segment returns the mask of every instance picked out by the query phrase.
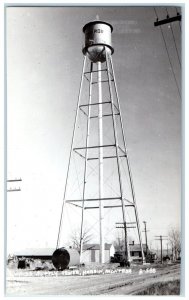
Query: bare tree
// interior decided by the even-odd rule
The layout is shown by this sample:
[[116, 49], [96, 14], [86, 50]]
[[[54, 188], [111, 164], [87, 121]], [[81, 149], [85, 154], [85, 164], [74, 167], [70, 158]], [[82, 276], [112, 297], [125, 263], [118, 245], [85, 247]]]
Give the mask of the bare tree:
[[181, 247], [181, 234], [179, 230], [180, 229], [178, 229], [174, 227], [173, 227], [169, 230], [168, 235], [169, 243], [170, 243], [172, 250], [173, 260], [175, 260], [179, 258], [180, 257]]
[[[124, 236], [123, 234], [121, 238], [119, 234], [118, 233], [113, 243], [114, 247], [119, 251], [124, 250], [124, 246], [125, 244], [124, 240]], [[129, 236], [128, 239], [129, 239], [129, 243], [130, 245], [133, 244], [133, 243], [135, 240], [133, 236]]]
[[[75, 229], [72, 233], [71, 236], [71, 240], [73, 248], [79, 249], [80, 247], [80, 230]], [[83, 233], [83, 245], [84, 245], [91, 241], [92, 237], [92, 236], [86, 228], [84, 228]]]
[[123, 250], [124, 243], [123, 239], [118, 236], [117, 236], [114, 242], [113, 243], [114, 247], [119, 251]]

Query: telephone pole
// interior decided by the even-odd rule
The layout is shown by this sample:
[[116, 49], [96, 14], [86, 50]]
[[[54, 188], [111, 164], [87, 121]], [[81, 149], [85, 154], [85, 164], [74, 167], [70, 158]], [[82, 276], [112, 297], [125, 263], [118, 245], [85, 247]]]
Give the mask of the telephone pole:
[[166, 240], [167, 240], [167, 236], [164, 236], [160, 235], [158, 236], [154, 236], [159, 238], [154, 240], [159, 240], [160, 241], [161, 253], [161, 263], [163, 263], [163, 241]]
[[[21, 191], [21, 190], [20, 186], [19, 188], [15, 187], [13, 188], [11, 187], [7, 189], [7, 192], [10, 192]], [[10, 182], [11, 183], [20, 182], [23, 180], [20, 178], [18, 179], [7, 179], [7, 183]]]
[[169, 251], [168, 244], [167, 242], [167, 257], [169, 255]]
[[181, 21], [181, 16], [177, 11], [177, 15], [173, 17], [169, 17], [168, 13], [167, 16], [165, 19], [159, 20], [157, 16], [157, 19], [155, 23], [154, 21], [154, 26], [157, 27], [155, 26], [160, 26], [165, 24], [177, 21]]
[[[130, 266], [131, 260], [130, 254], [130, 250], [128, 238], [128, 236], [126, 233], [124, 241], [125, 259], [127, 264]], [[136, 224], [136, 222], [116, 222], [116, 228], [123, 229], [124, 229], [124, 233], [125, 231], [127, 234], [127, 229], [132, 228], [136, 228], [136, 226], [128, 226], [128, 224]]]
[[145, 236], [146, 250], [146, 258], [148, 253], [148, 248], [147, 235], [148, 229], [147, 231], [146, 223], [148, 222], [144, 221], [143, 220], [144, 226], [144, 231], [142, 232], [145, 232]]

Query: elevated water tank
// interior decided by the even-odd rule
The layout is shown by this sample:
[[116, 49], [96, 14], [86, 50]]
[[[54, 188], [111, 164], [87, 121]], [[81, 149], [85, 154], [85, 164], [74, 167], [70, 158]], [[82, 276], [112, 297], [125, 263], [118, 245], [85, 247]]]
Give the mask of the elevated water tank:
[[77, 250], [73, 249], [67, 249], [63, 247], [62, 248], [56, 249], [53, 254], [52, 257], [52, 261], [55, 268], [59, 270], [63, 270], [69, 267], [70, 266], [74, 266], [79, 265], [79, 254]]
[[83, 31], [85, 35], [85, 44], [83, 48], [83, 54], [88, 56], [91, 61], [95, 63], [98, 62], [104, 62], [106, 59], [105, 50], [105, 46], [108, 54], [113, 54], [114, 50], [111, 43], [111, 33], [113, 29], [112, 25], [106, 22], [98, 20], [87, 23], [83, 28]]

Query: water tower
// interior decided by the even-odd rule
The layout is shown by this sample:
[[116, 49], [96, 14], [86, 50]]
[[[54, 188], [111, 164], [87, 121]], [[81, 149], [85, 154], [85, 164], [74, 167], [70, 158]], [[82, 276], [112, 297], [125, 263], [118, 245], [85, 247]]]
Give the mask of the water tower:
[[[105, 263], [105, 255], [104, 210], [111, 209], [116, 215], [119, 208], [121, 218], [119, 224], [124, 233], [124, 247], [126, 263], [130, 264], [130, 254], [128, 236], [128, 231], [132, 224], [135, 224], [142, 255], [142, 262], [144, 262], [144, 256], [138, 215], [136, 202], [133, 182], [124, 131], [121, 110], [115, 78], [112, 60], [112, 55], [114, 52], [111, 41], [111, 35], [113, 31], [112, 25], [104, 21], [96, 20], [86, 24], [83, 28], [85, 42], [82, 50], [84, 57], [82, 72], [72, 138], [63, 200], [57, 242], [57, 249], [61, 246], [60, 243], [61, 234], [66, 230], [63, 225], [65, 205], [69, 204], [77, 206], [81, 213], [80, 234], [80, 258], [82, 262], [83, 246], [83, 228], [85, 221], [85, 212], [88, 210], [98, 210], [99, 230], [100, 258], [101, 263]], [[82, 176], [82, 196], [78, 199], [70, 199], [67, 193], [68, 183], [70, 179], [70, 166], [75, 154], [79, 156], [83, 163]], [[105, 191], [105, 171], [110, 169], [113, 162], [116, 167], [117, 192], [110, 197]], [[85, 119], [84, 144], [78, 145], [76, 141], [77, 136], [76, 132], [79, 128], [78, 121], [80, 113]], [[88, 187], [89, 165], [93, 161], [98, 162], [97, 180], [90, 183], [90, 187]], [[134, 217], [134, 222], [128, 222], [127, 217], [127, 209], [132, 209]], [[89, 195], [92, 188], [97, 189], [97, 197], [91, 197], [87, 196], [87, 187]], [[127, 179], [125, 182], [122, 165], [125, 164], [125, 171]], [[92, 125], [95, 119], [96, 125]], [[88, 85], [84, 87], [84, 82]], [[111, 142], [106, 142], [111, 139]]]

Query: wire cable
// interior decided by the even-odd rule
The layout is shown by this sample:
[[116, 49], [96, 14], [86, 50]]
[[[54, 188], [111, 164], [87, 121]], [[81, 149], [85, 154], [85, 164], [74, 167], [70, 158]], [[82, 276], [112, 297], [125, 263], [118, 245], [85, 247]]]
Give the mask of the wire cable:
[[[165, 39], [161, 25], [160, 24], [160, 28], [161, 32], [165, 47], [168, 57], [171, 68], [175, 82], [177, 87], [178, 93], [178, 94], [181, 100], [181, 96], [179, 88], [176, 77], [173, 67], [169, 53]], [[154, 6], [154, 11], [157, 18], [158, 19], [159, 19], [158, 16], [157, 12]]]
[[[180, 33], [182, 29], [181, 28], [181, 21], [179, 21]], [[177, 9], [176, 7], [175, 7], [177, 15], [181, 15], [180, 14]]]
[[[173, 30], [172, 24], [170, 22], [170, 26], [171, 30], [174, 43], [177, 55], [180, 66], [181, 68], [181, 61], [179, 56], [178, 49], [176, 43], [175, 36]], [[166, 7], [167, 17], [169, 17], [168, 9]]]

